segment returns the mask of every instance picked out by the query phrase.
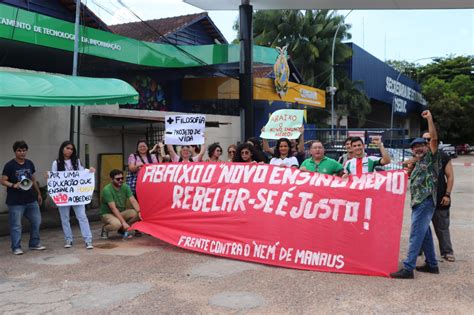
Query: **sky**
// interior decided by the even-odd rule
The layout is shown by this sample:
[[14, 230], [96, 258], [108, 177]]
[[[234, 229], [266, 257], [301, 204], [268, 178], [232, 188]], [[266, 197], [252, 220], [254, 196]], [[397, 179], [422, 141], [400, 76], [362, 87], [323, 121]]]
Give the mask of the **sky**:
[[[381, 60], [404, 60], [421, 64], [429, 63], [432, 57], [446, 57], [452, 55], [474, 55], [474, 9], [467, 10], [354, 10], [347, 17], [346, 22], [351, 25], [352, 42], [353, 42]], [[202, 10], [182, 2], [181, 0], [121, 0], [126, 5], [144, 20], [154, 19], [202, 12]], [[96, 14], [108, 24], [117, 24], [138, 21], [129, 11], [120, 5], [119, 0], [81, 0], [84, 4], [88, 5]], [[236, 36], [236, 32], [231, 28], [238, 17], [238, 10], [233, 11], [210, 11], [209, 15], [215, 24], [230, 43]], [[338, 11], [342, 15], [346, 15], [350, 11]]]

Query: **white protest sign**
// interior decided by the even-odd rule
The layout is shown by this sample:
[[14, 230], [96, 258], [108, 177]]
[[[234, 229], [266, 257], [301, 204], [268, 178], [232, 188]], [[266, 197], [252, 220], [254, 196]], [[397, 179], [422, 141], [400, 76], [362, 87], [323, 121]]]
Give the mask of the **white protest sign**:
[[264, 139], [281, 139], [279, 138], [297, 139], [300, 135], [299, 129], [303, 124], [303, 117], [304, 111], [302, 110], [284, 109], [273, 112], [264, 128], [262, 130], [260, 137]]
[[47, 183], [48, 193], [51, 197], [57, 206], [68, 206], [90, 204], [95, 186], [95, 180], [94, 173], [92, 173], [88, 170], [83, 170], [81, 171], [70, 171], [48, 172], [48, 179]]
[[205, 122], [206, 120], [204, 115], [171, 115], [165, 116], [165, 143], [175, 145], [175, 144], [180, 145], [201, 144], [205, 143], [204, 138]]

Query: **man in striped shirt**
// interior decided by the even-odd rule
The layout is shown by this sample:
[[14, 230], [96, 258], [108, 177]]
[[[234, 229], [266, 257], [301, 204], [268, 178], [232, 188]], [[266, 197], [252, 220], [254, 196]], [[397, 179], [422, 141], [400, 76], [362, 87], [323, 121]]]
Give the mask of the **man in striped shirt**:
[[388, 153], [385, 149], [383, 143], [379, 137], [373, 137], [372, 143], [378, 147], [381, 153], [382, 157], [368, 156], [365, 155], [365, 146], [363, 140], [359, 137], [354, 137], [351, 142], [352, 154], [353, 158], [347, 161], [345, 165], [345, 170], [347, 174], [355, 175], [360, 176], [366, 173], [373, 172], [376, 166], [382, 166], [390, 163], [391, 161], [390, 155]]

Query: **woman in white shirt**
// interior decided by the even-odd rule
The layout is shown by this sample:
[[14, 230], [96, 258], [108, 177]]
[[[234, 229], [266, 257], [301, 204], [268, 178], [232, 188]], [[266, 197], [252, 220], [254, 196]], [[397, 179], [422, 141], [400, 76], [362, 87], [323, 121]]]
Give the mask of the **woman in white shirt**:
[[[58, 159], [53, 161], [52, 166], [52, 172], [61, 171], [66, 171], [85, 170], [77, 156], [77, 152], [74, 144], [70, 141], [66, 141], [61, 144], [58, 155]], [[76, 205], [72, 206], [79, 224], [82, 235], [87, 249], [93, 249], [92, 240], [92, 235], [88, 219], [85, 210], [85, 205]], [[64, 248], [70, 248], [73, 244], [73, 237], [70, 224], [70, 206], [58, 206], [65, 240]], [[91, 167], [90, 171], [95, 173], [95, 169]]]
[[291, 143], [289, 139], [285, 138], [281, 138], [277, 140], [276, 146], [274, 150], [274, 157], [270, 160], [270, 164], [285, 167], [294, 167], [298, 168], [299, 164], [297, 158], [290, 153]]
[[185, 145], [181, 146], [180, 154], [178, 155], [174, 149], [173, 145], [168, 144], [167, 147], [169, 154], [170, 154], [171, 162], [181, 162], [185, 163], [192, 162], [201, 162], [206, 150], [206, 146], [205, 144], [201, 145], [201, 148], [199, 154], [193, 157], [192, 154], [191, 149], [189, 145]]

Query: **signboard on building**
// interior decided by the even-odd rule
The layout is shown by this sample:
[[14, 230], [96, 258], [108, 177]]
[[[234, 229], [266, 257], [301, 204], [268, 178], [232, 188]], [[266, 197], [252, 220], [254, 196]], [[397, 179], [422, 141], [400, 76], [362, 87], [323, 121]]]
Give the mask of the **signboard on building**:
[[413, 80], [403, 75], [398, 71], [356, 45], [352, 43], [348, 45], [353, 49], [353, 55], [348, 66], [351, 80], [356, 81], [361, 81], [364, 91], [370, 99], [376, 100], [384, 103], [392, 107], [395, 115], [401, 116], [405, 116], [412, 112], [420, 112], [426, 107], [427, 103], [420, 91], [420, 86]]

